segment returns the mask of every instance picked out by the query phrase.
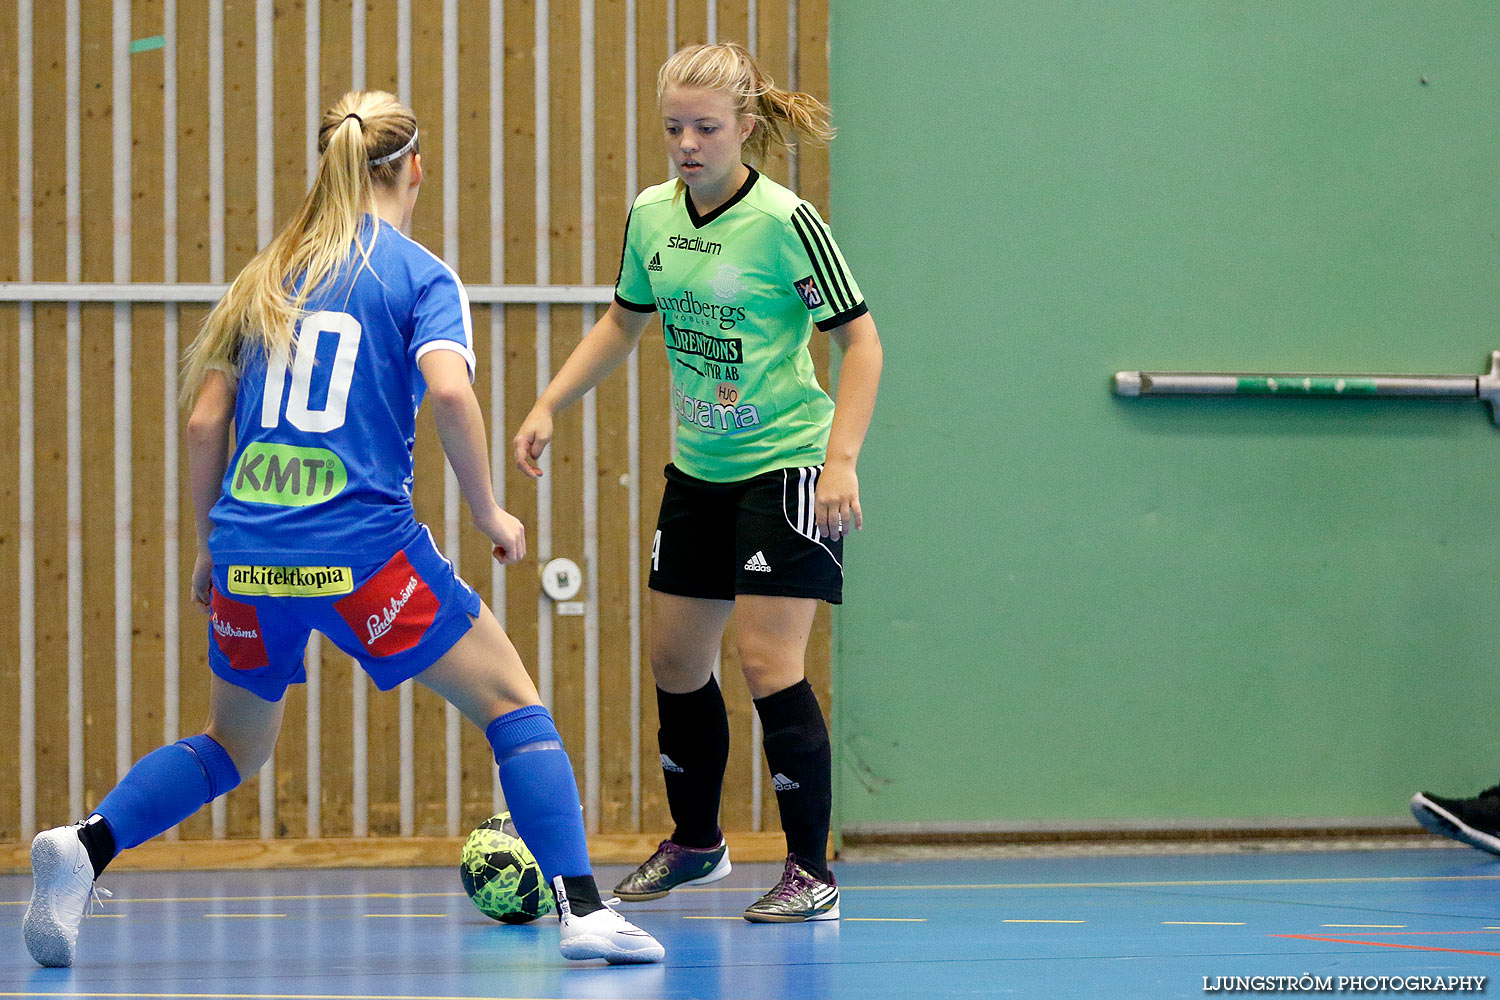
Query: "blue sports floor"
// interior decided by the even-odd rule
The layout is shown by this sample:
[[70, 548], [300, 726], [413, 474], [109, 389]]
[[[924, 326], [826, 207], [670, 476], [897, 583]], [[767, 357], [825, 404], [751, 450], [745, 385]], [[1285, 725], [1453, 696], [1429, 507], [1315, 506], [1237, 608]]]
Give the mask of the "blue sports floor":
[[[19, 936], [30, 876], [0, 876], [0, 916], [7, 928], [0, 951], [0, 997], [233, 998], [240, 1000], [518, 998], [723, 998], [769, 1000], [983, 997], [1142, 998], [1203, 997], [1224, 977], [1447, 977], [1500, 975], [1500, 862], [1476, 851], [1456, 848], [1322, 852], [1040, 857], [840, 863], [843, 920], [809, 925], [751, 925], [739, 911], [780, 873], [777, 865], [738, 865], [726, 881], [623, 910], [664, 942], [668, 960], [661, 966], [609, 967], [565, 963], [557, 954], [555, 922], [516, 927], [493, 924], [464, 897], [455, 869], [162, 873], [108, 872], [101, 883], [116, 895], [82, 926], [78, 962], [72, 970], [43, 970], [31, 963]], [[624, 872], [622, 866], [603, 866], [598, 875], [606, 888]]]

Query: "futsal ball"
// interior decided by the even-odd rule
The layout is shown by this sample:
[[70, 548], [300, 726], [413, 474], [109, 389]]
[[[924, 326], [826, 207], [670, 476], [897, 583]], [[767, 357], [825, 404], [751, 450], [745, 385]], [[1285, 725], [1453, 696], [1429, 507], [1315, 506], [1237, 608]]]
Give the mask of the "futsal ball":
[[495, 920], [510, 924], [526, 923], [555, 911], [553, 895], [534, 856], [519, 836], [508, 812], [502, 812], [483, 823], [470, 834], [462, 851], [460, 875], [467, 894], [481, 912]]

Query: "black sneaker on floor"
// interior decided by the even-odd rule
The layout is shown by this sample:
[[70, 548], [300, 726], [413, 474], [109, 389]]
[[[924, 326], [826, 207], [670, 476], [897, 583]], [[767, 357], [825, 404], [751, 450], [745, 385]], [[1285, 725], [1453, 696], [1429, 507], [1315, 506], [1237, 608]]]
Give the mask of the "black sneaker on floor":
[[717, 846], [704, 849], [684, 847], [669, 840], [660, 843], [656, 852], [614, 888], [615, 895], [625, 902], [641, 902], [661, 898], [674, 888], [710, 883], [726, 877], [732, 870], [726, 842], [722, 839]]
[[1492, 854], [1500, 855], [1500, 785], [1485, 790], [1474, 798], [1448, 798], [1424, 792], [1415, 795], [1410, 804], [1411, 811], [1419, 823], [1429, 831], [1469, 845]]

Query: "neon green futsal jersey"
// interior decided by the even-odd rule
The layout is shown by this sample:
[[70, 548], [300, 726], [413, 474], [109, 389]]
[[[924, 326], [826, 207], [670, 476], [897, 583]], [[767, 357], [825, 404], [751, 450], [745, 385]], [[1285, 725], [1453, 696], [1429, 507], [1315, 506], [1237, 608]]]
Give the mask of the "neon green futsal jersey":
[[634, 203], [628, 220], [615, 299], [622, 307], [640, 312], [660, 311], [672, 380], [673, 406], [677, 421], [675, 465], [689, 476], [716, 482], [740, 481], [776, 469], [816, 465], [824, 461], [834, 405], [816, 378], [808, 346], [813, 325], [827, 332], [869, 311], [826, 225], [811, 205], [751, 168], [748, 180], [726, 204], [701, 217], [675, 180], [643, 190]]

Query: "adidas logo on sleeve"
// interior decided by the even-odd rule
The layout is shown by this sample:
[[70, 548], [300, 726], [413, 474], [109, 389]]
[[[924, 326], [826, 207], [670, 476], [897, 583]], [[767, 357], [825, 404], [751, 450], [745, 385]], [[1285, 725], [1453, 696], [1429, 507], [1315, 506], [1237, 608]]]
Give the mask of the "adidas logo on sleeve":
[[658, 272], [662, 271], [662, 266], [659, 251], [653, 255], [653, 256], [648, 264], [648, 271]]

